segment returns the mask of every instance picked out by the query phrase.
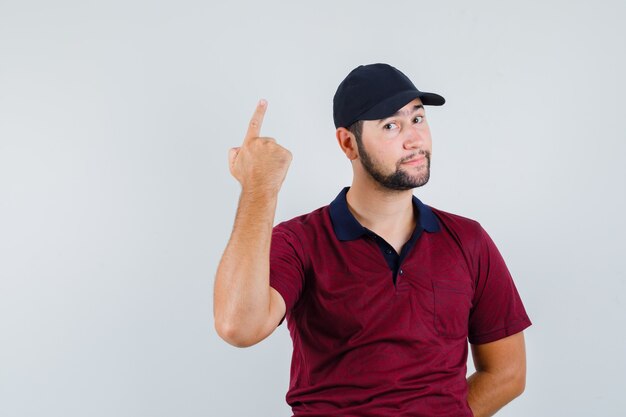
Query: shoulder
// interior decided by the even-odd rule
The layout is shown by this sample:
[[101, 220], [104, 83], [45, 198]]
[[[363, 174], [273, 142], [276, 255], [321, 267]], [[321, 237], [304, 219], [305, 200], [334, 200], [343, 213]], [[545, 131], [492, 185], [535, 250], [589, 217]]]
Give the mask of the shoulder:
[[457, 234], [472, 235], [481, 235], [483, 231], [481, 224], [477, 221], [473, 219], [429, 206], [429, 207], [438, 219], [441, 227], [446, 231]]
[[441, 236], [443, 240], [460, 248], [467, 257], [472, 258], [481, 253], [485, 249], [485, 245], [491, 241], [488, 235], [482, 226], [477, 220], [460, 215], [435, 208], [430, 207], [433, 212], [439, 221]]
[[488, 259], [495, 260], [501, 258], [499, 251], [495, 243], [487, 232], [478, 221], [466, 217], [436, 209], [432, 209], [439, 220], [444, 239], [447, 243], [453, 241], [463, 252], [472, 263], [480, 259]]
[[275, 254], [288, 253], [295, 254], [305, 269], [310, 263], [310, 254], [316, 252], [311, 250], [321, 238], [319, 237], [329, 233], [328, 232], [330, 221], [328, 211], [328, 206], [324, 206], [305, 214], [300, 215], [290, 219], [282, 221], [274, 226], [272, 234], [271, 252]]
[[300, 238], [304, 238], [313, 234], [319, 229], [324, 227], [329, 220], [328, 210], [329, 206], [327, 204], [326, 206], [320, 207], [308, 213], [297, 216], [287, 220], [284, 220], [275, 225], [273, 229], [275, 233], [282, 233], [294, 235]]

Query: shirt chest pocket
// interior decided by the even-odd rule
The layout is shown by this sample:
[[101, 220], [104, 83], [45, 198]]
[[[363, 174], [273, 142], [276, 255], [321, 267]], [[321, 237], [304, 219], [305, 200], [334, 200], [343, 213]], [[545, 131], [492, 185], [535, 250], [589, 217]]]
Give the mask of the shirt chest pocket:
[[445, 338], [466, 338], [468, 334], [468, 323], [472, 300], [472, 292], [467, 282], [461, 281], [440, 279], [432, 281], [434, 302], [434, 328], [438, 335]]

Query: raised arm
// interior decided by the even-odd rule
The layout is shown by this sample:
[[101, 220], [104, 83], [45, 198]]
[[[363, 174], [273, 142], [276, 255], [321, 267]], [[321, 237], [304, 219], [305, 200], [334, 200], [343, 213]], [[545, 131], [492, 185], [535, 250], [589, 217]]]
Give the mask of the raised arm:
[[241, 183], [241, 193], [232, 233], [217, 270], [214, 288], [214, 316], [216, 332], [227, 342], [238, 347], [251, 346], [267, 337], [275, 329], [286, 310], [284, 301], [278, 292], [269, 286], [269, 261], [271, 237], [278, 195], [292, 158], [291, 152], [277, 144], [273, 138], [260, 137], [260, 130], [267, 105], [267, 101], [261, 100], [257, 106], [242, 145], [229, 151], [230, 173]]

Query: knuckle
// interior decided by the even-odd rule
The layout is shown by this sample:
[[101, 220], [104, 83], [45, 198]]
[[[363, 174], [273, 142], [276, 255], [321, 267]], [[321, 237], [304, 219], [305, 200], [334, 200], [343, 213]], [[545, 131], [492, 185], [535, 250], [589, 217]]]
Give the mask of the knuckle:
[[280, 157], [281, 161], [286, 162], [290, 162], [292, 159], [292, 153], [288, 150], [284, 148], [282, 148], [280, 153]]
[[274, 138], [268, 137], [264, 137], [262, 138], [261, 138], [264, 145], [269, 146], [275, 145], [276, 144], [276, 140]]

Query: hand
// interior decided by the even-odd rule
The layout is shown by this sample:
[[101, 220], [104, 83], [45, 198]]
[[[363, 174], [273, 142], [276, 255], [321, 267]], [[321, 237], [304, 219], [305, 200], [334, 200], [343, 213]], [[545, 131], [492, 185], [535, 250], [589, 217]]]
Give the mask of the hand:
[[255, 191], [266, 191], [278, 193], [284, 180], [292, 158], [291, 152], [276, 143], [275, 139], [268, 137], [260, 137], [260, 131], [267, 106], [267, 101], [260, 100], [253, 115], [243, 142], [240, 147], [231, 148], [229, 152], [229, 160], [230, 172], [239, 182], [244, 190]]

